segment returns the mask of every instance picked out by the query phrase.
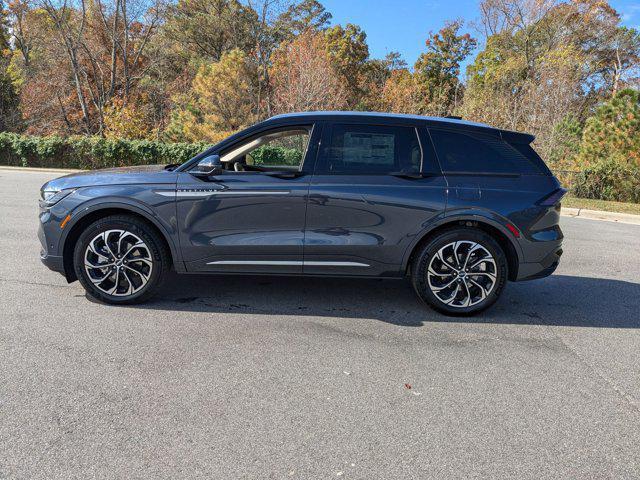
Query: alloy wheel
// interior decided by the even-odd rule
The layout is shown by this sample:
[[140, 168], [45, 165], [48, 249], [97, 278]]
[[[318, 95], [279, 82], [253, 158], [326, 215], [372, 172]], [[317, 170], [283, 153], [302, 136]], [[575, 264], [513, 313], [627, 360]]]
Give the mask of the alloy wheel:
[[427, 282], [431, 291], [437, 299], [446, 305], [457, 308], [465, 308], [479, 304], [489, 296], [497, 284], [497, 268], [495, 260], [487, 248], [476, 242], [463, 240], [450, 243], [440, 248], [430, 261], [427, 272]]
[[128, 231], [120, 229], [114, 229], [105, 231], [97, 235], [89, 242], [84, 254], [84, 267], [89, 279], [97, 289], [108, 295], [123, 297], [132, 295], [141, 290], [149, 281], [153, 267], [153, 261], [150, 249], [140, 237]]

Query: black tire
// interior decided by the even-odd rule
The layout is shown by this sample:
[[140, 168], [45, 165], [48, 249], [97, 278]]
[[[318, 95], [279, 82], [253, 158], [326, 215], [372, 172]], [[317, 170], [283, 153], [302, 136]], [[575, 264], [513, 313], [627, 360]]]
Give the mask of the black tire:
[[[493, 237], [478, 229], [460, 227], [444, 231], [427, 241], [420, 249], [415, 257], [411, 266], [411, 281], [418, 296], [433, 309], [447, 315], [456, 316], [469, 316], [480, 312], [490, 307], [500, 296], [506, 283], [508, 275], [507, 259], [503, 250]], [[441, 249], [455, 242], [473, 242], [478, 244], [489, 252], [495, 262], [495, 268], [490, 264], [486, 267], [477, 267], [491, 269], [491, 274], [495, 273], [495, 282], [486, 284], [492, 286], [488, 295], [481, 299], [482, 294], [477, 284], [470, 289], [460, 291], [458, 295], [463, 298], [466, 292], [471, 299], [470, 292], [474, 293], [473, 300], [479, 302], [469, 306], [454, 306], [446, 304], [444, 300], [437, 296], [430, 286], [427, 273], [430, 264]], [[442, 284], [449, 284], [449, 279], [457, 281], [444, 293], [450, 293], [456, 286], [456, 282], [464, 286], [466, 273], [453, 274], [449, 277], [442, 278]], [[466, 281], [472, 281], [481, 278], [491, 278], [486, 276], [466, 278]], [[455, 271], [464, 271], [458, 263]], [[441, 271], [448, 270], [446, 266]], [[464, 305], [464, 300], [458, 302]]]
[[[164, 280], [171, 266], [170, 254], [164, 241], [153, 227], [146, 222], [134, 216], [126, 215], [112, 215], [98, 220], [89, 225], [80, 235], [74, 249], [74, 267], [77, 277], [89, 296], [104, 303], [113, 304], [129, 304], [142, 303], [151, 297]], [[130, 278], [136, 278], [141, 285], [139, 290], [132, 294], [112, 295], [98, 288], [91, 279], [85, 267], [85, 255], [91, 241], [100, 234], [112, 230], [121, 230], [131, 233], [143, 241], [148, 250], [151, 266], [148, 273], [146, 284], [142, 285], [144, 277], [140, 276], [137, 277], [129, 271]], [[105, 271], [93, 269], [99, 273]], [[127, 285], [126, 280], [123, 280], [123, 285]], [[143, 265], [139, 261], [137, 265]]]

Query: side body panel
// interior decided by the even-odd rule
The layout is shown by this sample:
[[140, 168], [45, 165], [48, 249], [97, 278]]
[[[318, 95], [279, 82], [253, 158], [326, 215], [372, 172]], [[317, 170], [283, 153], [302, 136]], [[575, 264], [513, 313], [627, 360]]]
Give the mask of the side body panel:
[[[562, 245], [563, 235], [559, 225], [560, 208], [535, 205], [543, 196], [556, 188], [553, 177], [525, 175], [516, 178], [494, 177], [475, 178], [467, 176], [463, 178], [453, 175], [447, 175], [451, 190], [446, 217], [482, 221], [499, 229], [515, 247], [518, 258], [518, 272], [514, 279], [522, 280], [547, 267], [559, 259], [553, 254], [558, 251]], [[469, 183], [475, 181], [478, 186], [479, 197], [473, 200], [469, 200], [459, 193], [468, 189]], [[508, 223], [514, 226], [520, 231], [518, 237], [506, 227]]]

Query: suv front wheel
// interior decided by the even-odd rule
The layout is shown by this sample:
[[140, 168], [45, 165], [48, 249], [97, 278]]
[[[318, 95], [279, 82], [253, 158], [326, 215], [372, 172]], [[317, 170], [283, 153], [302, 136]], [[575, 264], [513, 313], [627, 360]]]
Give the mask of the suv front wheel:
[[86, 228], [79, 237], [74, 250], [74, 266], [77, 277], [89, 295], [102, 302], [114, 304], [127, 304], [143, 302], [149, 298], [161, 283], [170, 266], [169, 254], [163, 241], [151, 226], [135, 217], [126, 215], [114, 215], [97, 220]]
[[450, 315], [473, 315], [491, 306], [500, 296], [507, 280], [507, 263], [505, 255], [499, 244], [488, 234], [480, 230], [468, 228], [455, 228], [441, 233], [430, 240], [420, 250], [414, 260], [411, 271], [412, 283], [419, 297], [437, 311]]

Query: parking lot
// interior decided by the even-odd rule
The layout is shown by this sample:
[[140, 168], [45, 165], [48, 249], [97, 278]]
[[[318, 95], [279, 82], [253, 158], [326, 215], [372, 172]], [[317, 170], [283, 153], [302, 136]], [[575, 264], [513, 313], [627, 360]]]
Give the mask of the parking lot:
[[79, 283], [70, 284], [40, 264], [36, 233], [38, 188], [55, 174], [0, 170], [0, 478], [310, 478], [380, 479], [436, 478], [640, 478], [640, 226], [567, 218], [561, 221], [566, 237], [562, 264], [551, 278], [508, 286], [499, 304], [481, 316], [469, 319], [443, 317], [419, 303], [407, 282], [397, 281], [243, 277], [173, 276], [155, 301], [136, 307], [111, 307], [88, 301]]

